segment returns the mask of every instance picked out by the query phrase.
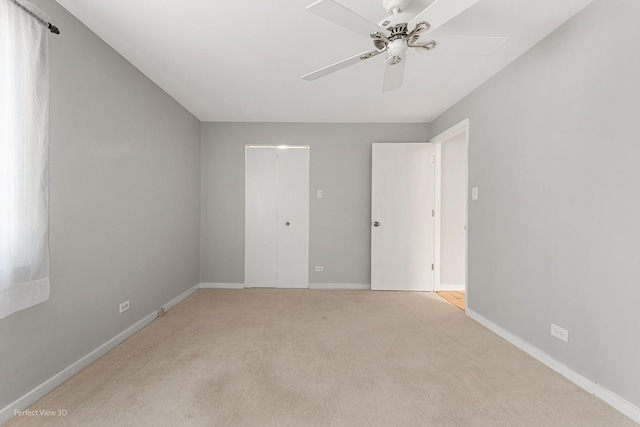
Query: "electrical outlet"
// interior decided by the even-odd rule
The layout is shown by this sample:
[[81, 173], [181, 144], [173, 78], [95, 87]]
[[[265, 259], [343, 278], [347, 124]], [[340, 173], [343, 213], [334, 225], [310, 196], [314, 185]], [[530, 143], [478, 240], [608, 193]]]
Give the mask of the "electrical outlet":
[[318, 272], [323, 272], [324, 270], [323, 266], [315, 266], [315, 271]]
[[119, 313], [122, 313], [130, 308], [130, 301], [128, 300], [119, 305]]
[[552, 323], [551, 324], [551, 335], [565, 342], [568, 342], [568, 330], [565, 329], [559, 326]]
[[317, 192], [317, 198], [319, 199], [323, 198], [323, 191], [322, 189], [318, 189]]

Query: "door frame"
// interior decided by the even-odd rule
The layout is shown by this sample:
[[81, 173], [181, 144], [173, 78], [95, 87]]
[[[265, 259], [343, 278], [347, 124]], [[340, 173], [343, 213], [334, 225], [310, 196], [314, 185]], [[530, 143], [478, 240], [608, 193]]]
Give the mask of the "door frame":
[[[442, 144], [464, 133], [465, 137], [465, 177], [464, 181], [465, 185], [465, 241], [464, 253], [465, 261], [464, 263], [465, 291], [469, 288], [468, 265], [468, 229], [469, 195], [469, 119], [467, 118], [434, 137], [429, 142], [435, 145], [436, 154], [435, 175], [435, 210], [434, 261], [434, 291], [447, 290], [442, 288], [441, 279], [441, 233], [442, 183]], [[468, 307], [468, 292], [465, 292], [465, 309]]]

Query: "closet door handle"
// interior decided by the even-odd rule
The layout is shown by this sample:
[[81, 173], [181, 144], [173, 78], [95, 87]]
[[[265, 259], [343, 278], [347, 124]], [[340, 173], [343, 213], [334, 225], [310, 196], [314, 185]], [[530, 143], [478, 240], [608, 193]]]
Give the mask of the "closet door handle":
[[290, 223], [288, 220], [286, 223], [285, 221], [285, 226], [289, 226], [290, 224]]
[[376, 222], [373, 222], [373, 226], [376, 227], [378, 227], [380, 225], [378, 221], [374, 221]]

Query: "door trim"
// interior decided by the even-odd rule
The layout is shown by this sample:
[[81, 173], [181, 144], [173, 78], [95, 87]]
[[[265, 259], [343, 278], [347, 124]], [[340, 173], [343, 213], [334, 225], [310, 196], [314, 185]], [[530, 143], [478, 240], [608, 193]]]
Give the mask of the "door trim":
[[[465, 158], [465, 201], [465, 246], [464, 250], [465, 262], [465, 279], [464, 290], [467, 291], [469, 287], [468, 262], [468, 238], [469, 228], [468, 224], [469, 210], [469, 118], [467, 118], [434, 137], [429, 142], [435, 144], [436, 148], [435, 204], [436, 208], [435, 222], [434, 255], [434, 291], [440, 291], [449, 290], [450, 287], [441, 285], [441, 224], [442, 190], [442, 144], [449, 140], [458, 136], [464, 132], [466, 149]], [[469, 299], [468, 292], [465, 292], [465, 309], [467, 309]]]

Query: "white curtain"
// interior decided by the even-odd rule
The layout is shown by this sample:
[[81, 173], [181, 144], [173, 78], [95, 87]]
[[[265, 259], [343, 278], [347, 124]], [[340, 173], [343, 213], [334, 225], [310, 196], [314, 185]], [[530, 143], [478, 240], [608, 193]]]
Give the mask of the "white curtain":
[[[46, 301], [49, 297], [48, 199], [49, 195], [48, 149], [48, 30], [41, 24], [10, 0], [0, 0], [0, 320], [15, 312]], [[26, 1], [19, 2], [40, 17], [44, 17], [42, 13]]]

